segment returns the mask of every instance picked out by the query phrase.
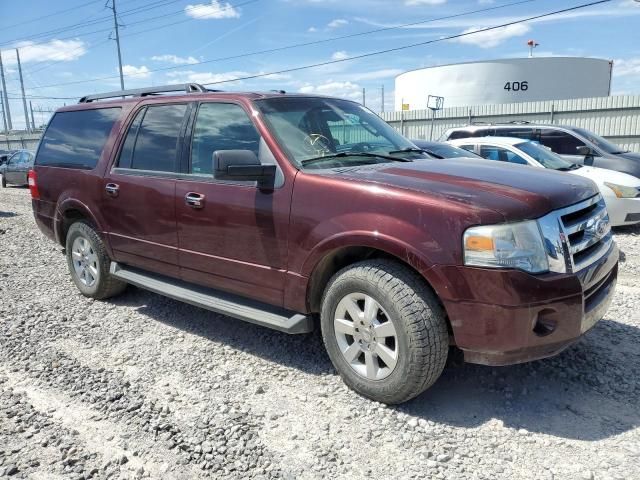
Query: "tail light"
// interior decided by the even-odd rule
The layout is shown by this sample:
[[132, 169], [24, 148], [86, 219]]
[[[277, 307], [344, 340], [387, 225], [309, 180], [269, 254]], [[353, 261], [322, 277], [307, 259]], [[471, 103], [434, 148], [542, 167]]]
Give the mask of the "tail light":
[[38, 188], [36, 179], [37, 179], [36, 173], [35, 170], [31, 169], [28, 173], [28, 185], [30, 190], [31, 198], [34, 199], [38, 199], [40, 198], [40, 194]]

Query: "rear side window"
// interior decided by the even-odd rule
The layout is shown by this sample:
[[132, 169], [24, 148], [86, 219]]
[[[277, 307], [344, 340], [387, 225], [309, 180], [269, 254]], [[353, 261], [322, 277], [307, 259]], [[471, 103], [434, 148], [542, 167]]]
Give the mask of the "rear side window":
[[173, 105], [151, 106], [138, 113], [127, 133], [118, 163], [118, 167], [153, 171], [176, 172], [178, 144], [187, 106], [183, 103]]
[[538, 141], [538, 136], [534, 129], [530, 128], [499, 128], [495, 130], [496, 136], [509, 137], [520, 138], [529, 140]]
[[472, 136], [470, 132], [463, 130], [458, 130], [460, 131], [455, 131], [450, 134], [448, 138], [448, 140], [453, 140], [457, 139], [468, 138]]
[[52, 119], [41, 141], [35, 161], [36, 165], [89, 169], [95, 168], [114, 124], [120, 114], [120, 107], [89, 110], [82, 110], [56, 113]]
[[493, 160], [524, 165], [528, 165], [528, 163], [525, 159], [513, 152], [509, 150], [503, 148], [492, 146], [488, 146], [482, 145], [480, 149], [480, 155], [484, 158], [489, 160]]
[[578, 155], [577, 147], [584, 146], [584, 143], [568, 133], [559, 130], [549, 129], [545, 129], [541, 131], [540, 139], [540, 143], [549, 148], [555, 153], [563, 155]]

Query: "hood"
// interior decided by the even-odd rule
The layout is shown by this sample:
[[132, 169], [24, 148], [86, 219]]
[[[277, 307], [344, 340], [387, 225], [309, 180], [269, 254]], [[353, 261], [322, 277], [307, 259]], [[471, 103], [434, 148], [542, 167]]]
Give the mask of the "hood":
[[601, 185], [605, 182], [613, 183], [618, 185], [625, 186], [636, 187], [640, 186], [640, 179], [631, 175], [613, 170], [588, 166], [586, 166], [570, 172], [570, 173], [593, 180], [597, 185]]
[[366, 181], [411, 191], [468, 206], [474, 210], [489, 209], [503, 216], [506, 222], [537, 218], [549, 212], [587, 199], [598, 193], [598, 188], [592, 181], [573, 175], [544, 169], [476, 159], [458, 158], [444, 161], [435, 159], [416, 160], [410, 163], [390, 163], [333, 169], [322, 173], [354, 181]]
[[640, 162], [640, 153], [632, 152], [626, 152], [624, 153], [616, 154], [616, 156], [632, 160], [636, 160], [636, 161]]

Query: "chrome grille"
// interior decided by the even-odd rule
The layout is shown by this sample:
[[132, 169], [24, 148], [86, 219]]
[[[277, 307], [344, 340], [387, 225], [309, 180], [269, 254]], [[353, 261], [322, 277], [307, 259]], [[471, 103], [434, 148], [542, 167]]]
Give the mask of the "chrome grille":
[[539, 220], [539, 224], [545, 241], [550, 270], [558, 272], [577, 272], [589, 266], [605, 255], [611, 246], [612, 242], [611, 226], [605, 204], [600, 194], [589, 199], [568, 207], [552, 212]]

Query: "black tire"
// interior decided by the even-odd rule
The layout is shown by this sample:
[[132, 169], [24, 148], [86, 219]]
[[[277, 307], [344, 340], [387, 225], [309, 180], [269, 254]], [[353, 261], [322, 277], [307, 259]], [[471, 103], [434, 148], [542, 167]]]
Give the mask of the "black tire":
[[[331, 361], [346, 384], [360, 394], [373, 400], [388, 404], [402, 403], [418, 395], [428, 388], [439, 378], [447, 361], [449, 345], [448, 330], [444, 312], [437, 299], [424, 280], [415, 272], [395, 261], [383, 259], [375, 259], [357, 263], [337, 272], [330, 281], [324, 293], [322, 301], [321, 324], [323, 340]], [[335, 333], [334, 318], [339, 302], [349, 294], [363, 294], [372, 297], [388, 315], [395, 328], [397, 343], [397, 362], [387, 378], [372, 380], [358, 373], [351, 366], [341, 351]]]
[[[72, 224], [67, 232], [66, 243], [66, 253], [69, 270], [73, 281], [80, 292], [85, 296], [96, 299], [105, 299], [116, 295], [120, 293], [125, 289], [127, 284], [111, 276], [109, 272], [111, 261], [106, 251], [103, 241], [90, 224], [85, 221], [79, 221]], [[96, 280], [91, 286], [84, 283], [76, 272], [73, 256], [73, 248], [74, 242], [80, 237], [88, 242], [91, 254], [95, 254], [98, 274]]]

